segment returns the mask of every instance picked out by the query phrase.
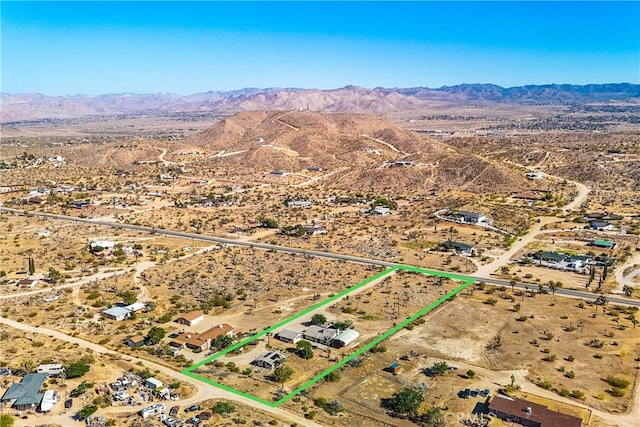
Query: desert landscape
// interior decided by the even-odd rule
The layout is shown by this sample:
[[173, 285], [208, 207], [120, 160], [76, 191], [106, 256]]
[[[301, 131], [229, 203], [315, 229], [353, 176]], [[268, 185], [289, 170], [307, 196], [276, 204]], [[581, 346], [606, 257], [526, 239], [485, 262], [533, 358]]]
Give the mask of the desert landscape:
[[52, 97], [2, 94], [2, 134], [0, 154], [0, 348], [3, 395], [26, 378], [42, 378], [40, 391], [55, 391], [58, 398], [52, 410], [4, 399], [1, 410], [19, 425], [184, 425], [469, 425], [504, 425], [491, 402], [525, 400], [571, 417], [585, 426], [636, 426], [639, 412], [640, 335], [637, 328], [640, 303], [640, 130], [638, 85], [559, 86], [502, 89], [489, 85], [465, 85], [445, 90], [343, 88], [335, 91], [291, 90], [202, 95], [159, 101], [162, 95], [68, 99], [63, 115]]

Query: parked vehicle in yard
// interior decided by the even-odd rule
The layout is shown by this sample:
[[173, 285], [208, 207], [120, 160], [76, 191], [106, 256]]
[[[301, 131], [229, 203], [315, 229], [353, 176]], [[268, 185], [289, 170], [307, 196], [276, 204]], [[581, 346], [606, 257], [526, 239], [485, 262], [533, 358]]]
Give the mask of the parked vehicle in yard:
[[184, 411], [187, 412], [192, 412], [200, 410], [201, 406], [196, 404], [186, 408], [185, 409]]

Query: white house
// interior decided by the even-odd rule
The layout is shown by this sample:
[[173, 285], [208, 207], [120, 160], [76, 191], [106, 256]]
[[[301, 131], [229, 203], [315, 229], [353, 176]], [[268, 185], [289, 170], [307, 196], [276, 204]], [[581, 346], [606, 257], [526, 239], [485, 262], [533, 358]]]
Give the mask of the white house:
[[111, 249], [115, 247], [115, 243], [113, 241], [105, 240], [98, 240], [96, 241], [91, 241], [89, 245], [91, 250], [92, 250], [97, 247], [101, 247], [105, 249]]
[[131, 311], [124, 307], [114, 307], [107, 309], [102, 312], [106, 317], [112, 320], [119, 321], [126, 319], [130, 316]]
[[530, 172], [525, 175], [528, 179], [535, 180], [539, 180], [543, 179], [543, 175], [539, 172]]
[[310, 201], [302, 200], [289, 200], [291, 201], [287, 201], [287, 206], [290, 207], [302, 207], [307, 208], [312, 206], [314, 204]]

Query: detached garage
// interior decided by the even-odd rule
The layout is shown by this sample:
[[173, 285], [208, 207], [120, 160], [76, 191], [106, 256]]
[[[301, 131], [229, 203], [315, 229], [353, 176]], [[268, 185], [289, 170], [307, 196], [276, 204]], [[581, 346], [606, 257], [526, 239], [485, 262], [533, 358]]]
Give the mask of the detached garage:
[[352, 329], [346, 329], [337, 335], [333, 340], [331, 344], [333, 347], [338, 348], [344, 347], [350, 344], [356, 340], [359, 336], [359, 334], [356, 330]]

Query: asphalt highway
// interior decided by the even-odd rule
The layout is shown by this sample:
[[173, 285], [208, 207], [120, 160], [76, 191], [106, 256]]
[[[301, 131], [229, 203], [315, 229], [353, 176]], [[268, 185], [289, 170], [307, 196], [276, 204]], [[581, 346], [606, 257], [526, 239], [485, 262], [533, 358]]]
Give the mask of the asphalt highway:
[[[22, 215], [29, 215], [64, 221], [70, 221], [150, 233], [196, 240], [234, 246], [247, 247], [328, 259], [339, 260], [383, 267], [392, 267], [400, 264], [393, 262], [349, 255], [268, 244], [260, 242], [248, 242], [199, 234], [141, 226], [95, 219], [80, 218], [63, 215], [35, 212], [27, 212], [22, 210], [0, 207], [0, 211]], [[572, 289], [556, 288], [555, 295], [581, 299], [588, 301], [595, 301], [600, 294]], [[458, 276], [472, 279], [478, 282], [504, 286], [508, 288], [512, 286], [508, 280], [454, 273]], [[640, 300], [636, 300], [615, 296], [606, 295], [610, 304], [640, 307]], [[537, 285], [517, 283], [513, 286], [522, 289], [535, 291], [539, 289]], [[450, 274], [451, 272], [429, 269], [435, 271]], [[550, 292], [548, 288], [545, 289]]]

